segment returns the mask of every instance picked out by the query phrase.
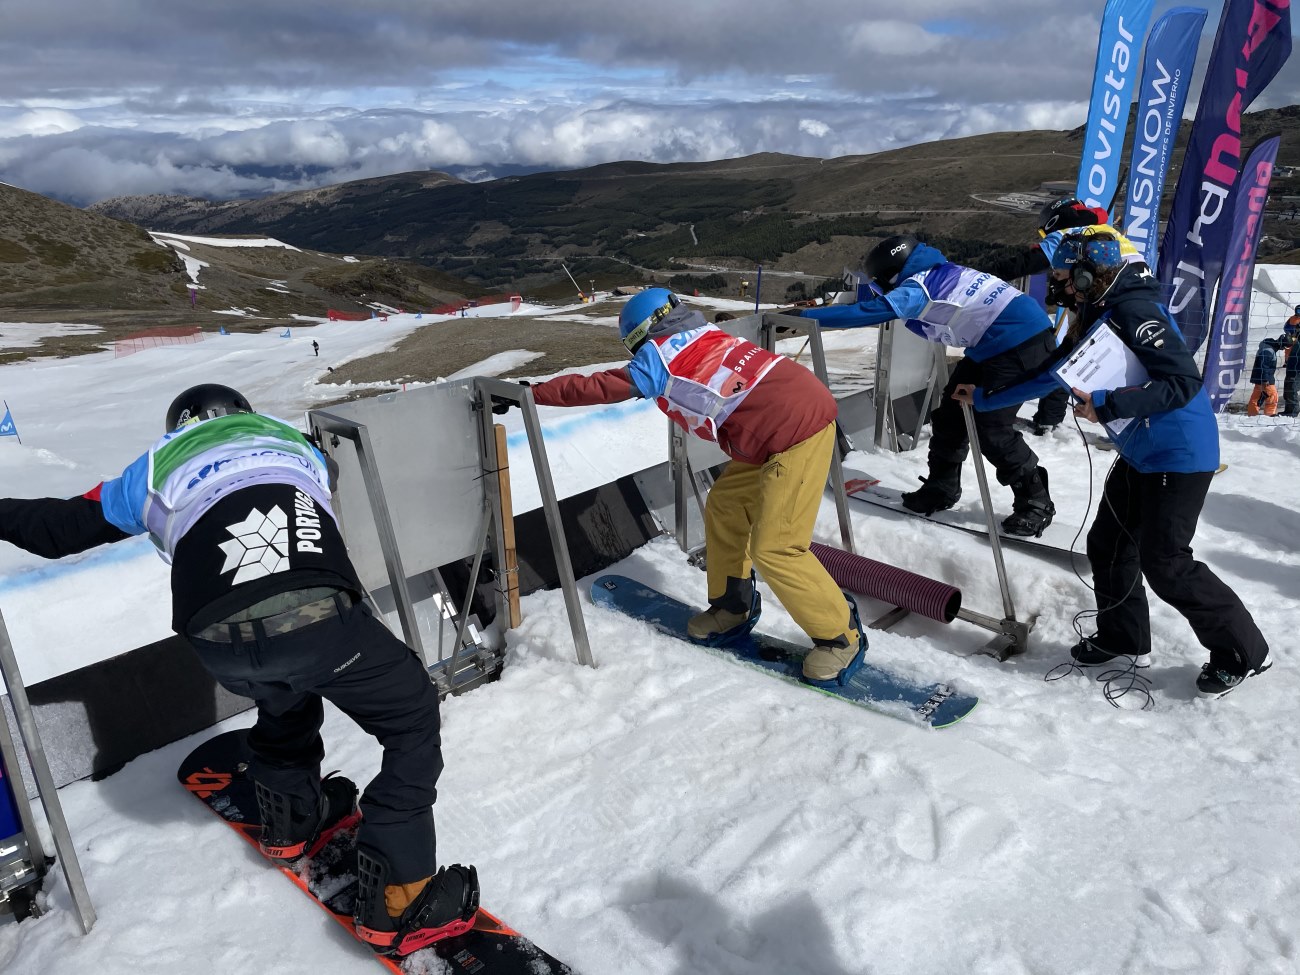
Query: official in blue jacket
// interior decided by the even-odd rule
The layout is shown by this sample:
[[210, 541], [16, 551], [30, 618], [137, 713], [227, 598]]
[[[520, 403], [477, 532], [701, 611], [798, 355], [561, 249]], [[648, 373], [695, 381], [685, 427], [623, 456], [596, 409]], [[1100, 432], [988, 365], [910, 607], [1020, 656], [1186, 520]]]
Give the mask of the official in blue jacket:
[[[1181, 612], [1210, 656], [1196, 682], [1201, 693], [1217, 697], [1270, 667], [1269, 648], [1257, 625], [1235, 592], [1192, 555], [1191, 544], [1211, 480], [1219, 465], [1218, 425], [1198, 369], [1167, 307], [1161, 301], [1158, 283], [1145, 264], [1126, 263], [1114, 235], [1075, 235], [1067, 235], [1053, 257], [1053, 277], [1078, 298], [1080, 311], [1056, 358], [1065, 356], [1100, 322], [1121, 338], [1147, 372], [1147, 382], [1129, 388], [1074, 390], [1076, 416], [1096, 422], [1130, 421], [1119, 432], [1106, 428], [1120, 455], [1110, 473], [1086, 544], [1097, 602], [1097, 632], [1072, 647], [1072, 657], [1082, 666], [1104, 664], [1122, 655], [1145, 659], [1151, 648], [1151, 629], [1143, 577], [1157, 596]], [[963, 390], [979, 409], [998, 409], [1042, 395], [1056, 380], [1047, 371], [1001, 390]]]
[[[932, 342], [966, 350], [932, 413], [927, 476], [921, 489], [903, 495], [904, 506], [923, 515], [953, 507], [961, 495], [961, 466], [969, 450], [965, 419], [950, 395], [959, 384], [1001, 385], [1041, 367], [1057, 349], [1050, 319], [1036, 301], [995, 275], [946, 261], [942, 252], [906, 234], [885, 239], [867, 254], [863, 267], [878, 296], [855, 304], [801, 310], [801, 316], [816, 319], [822, 328], [848, 328], [874, 325], [900, 318], [909, 330]], [[1014, 492], [1013, 513], [1001, 523], [1005, 534], [1040, 536], [1056, 512], [1049, 495], [1047, 473], [1014, 424], [1018, 403], [1007, 408], [977, 413], [976, 424], [982, 454], [994, 465], [999, 481]]]

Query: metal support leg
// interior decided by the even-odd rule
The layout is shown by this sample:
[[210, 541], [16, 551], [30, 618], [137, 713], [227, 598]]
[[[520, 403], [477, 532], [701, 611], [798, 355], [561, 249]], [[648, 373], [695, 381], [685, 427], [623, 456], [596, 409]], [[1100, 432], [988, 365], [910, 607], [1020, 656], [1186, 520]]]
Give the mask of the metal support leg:
[[1008, 656], [1024, 652], [1027, 647], [1027, 627], [1017, 621], [1003, 558], [997, 521], [994, 514], [983, 461], [973, 409], [969, 404], [961, 403], [982, 502], [988, 527], [988, 533], [1004, 609], [1004, 617], [999, 626], [1001, 633], [984, 650], [1004, 661]]
[[[73, 900], [83, 934], [88, 934], [97, 919], [76, 855], [75, 849], [57, 793], [57, 788], [48, 763], [21, 676], [4, 619], [0, 613], [0, 675], [5, 681], [32, 772], [53, 838], [63, 873]], [[43, 858], [33, 829], [29, 842], [35, 852]], [[0, 713], [0, 723], [5, 719]]]

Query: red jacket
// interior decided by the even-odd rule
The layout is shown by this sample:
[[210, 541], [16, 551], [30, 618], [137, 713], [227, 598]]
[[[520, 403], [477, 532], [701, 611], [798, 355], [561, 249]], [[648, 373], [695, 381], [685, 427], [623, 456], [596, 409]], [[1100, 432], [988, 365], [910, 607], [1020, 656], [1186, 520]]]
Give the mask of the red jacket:
[[[837, 417], [837, 406], [829, 391], [812, 372], [788, 359], [781, 359], [727, 419], [719, 430], [719, 446], [733, 459], [745, 464], [762, 465], [773, 455], [785, 451], [821, 431]], [[574, 374], [561, 376], [532, 386], [535, 403], [546, 406], [581, 406], [614, 403], [641, 397], [624, 367], [586, 376]]]

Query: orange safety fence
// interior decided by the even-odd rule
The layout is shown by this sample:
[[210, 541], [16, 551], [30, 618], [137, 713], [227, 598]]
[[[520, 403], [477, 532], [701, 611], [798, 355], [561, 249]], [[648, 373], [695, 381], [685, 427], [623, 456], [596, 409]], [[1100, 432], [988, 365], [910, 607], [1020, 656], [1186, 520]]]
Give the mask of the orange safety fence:
[[202, 342], [203, 338], [200, 328], [196, 326], [184, 326], [180, 327], [162, 327], [128, 335], [115, 340], [113, 344], [115, 357], [123, 357], [150, 348]]

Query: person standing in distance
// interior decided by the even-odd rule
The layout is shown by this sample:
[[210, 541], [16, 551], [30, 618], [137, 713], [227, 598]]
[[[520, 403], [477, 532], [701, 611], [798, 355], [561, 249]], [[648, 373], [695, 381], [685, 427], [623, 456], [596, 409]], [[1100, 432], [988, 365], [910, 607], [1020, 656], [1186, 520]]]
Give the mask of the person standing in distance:
[[73, 499], [0, 499], [0, 538], [37, 555], [55, 559], [146, 532], [171, 568], [173, 629], [191, 643], [205, 667], [228, 691], [257, 701], [257, 720], [250, 732], [251, 772], [263, 825], [260, 847], [269, 858], [289, 864], [314, 851], [333, 831], [356, 819], [357, 788], [339, 775], [321, 780], [323, 700], [329, 700], [384, 745], [383, 767], [361, 796], [357, 850], [360, 879], [355, 921], [358, 936], [382, 954], [401, 955], [472, 928], [479, 897], [476, 870], [458, 865], [436, 869], [433, 805], [442, 764], [438, 695], [423, 664], [370, 610], [331, 509], [332, 478], [326, 459], [300, 432], [283, 421], [254, 412], [245, 396], [225, 385], [202, 384], [181, 392], [167, 411], [165, 435], [116, 477]]
[[[927, 515], [954, 506], [961, 496], [961, 468], [970, 447], [961, 407], [950, 396], [959, 384], [972, 384], [986, 387], [1006, 383], [1038, 369], [1055, 352], [1056, 342], [1049, 318], [1037, 302], [994, 275], [947, 261], [941, 252], [908, 234], [883, 239], [864, 257], [864, 269], [877, 295], [863, 302], [784, 312], [816, 320], [823, 329], [863, 327], [901, 319], [909, 330], [931, 342], [966, 350], [931, 415], [928, 473], [920, 490], [903, 494], [904, 507]], [[1013, 511], [1000, 525], [1006, 535], [1037, 536], [1050, 525], [1056, 511], [1049, 494], [1047, 473], [1014, 424], [1017, 406], [975, 414], [980, 451], [994, 466], [1000, 483], [1010, 486], [1014, 496]]]
[[620, 311], [619, 332], [632, 357], [630, 365], [589, 375], [565, 375], [531, 386], [536, 404], [544, 406], [585, 406], [642, 398], [651, 400], [675, 423], [689, 433], [718, 444], [732, 459], [709, 492], [705, 513], [708, 608], [690, 619], [687, 636], [696, 641], [717, 644], [747, 634], [757, 620], [761, 602], [751, 576], [755, 566], [813, 645], [803, 664], [803, 680], [816, 685], [843, 684], [863, 664], [867, 638], [850, 603], [809, 548], [835, 445], [836, 404], [828, 389], [806, 368], [719, 329], [665, 288], [649, 288], [633, 296]]

